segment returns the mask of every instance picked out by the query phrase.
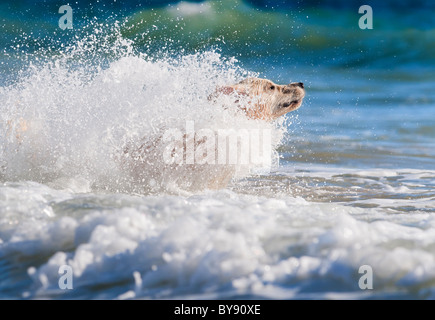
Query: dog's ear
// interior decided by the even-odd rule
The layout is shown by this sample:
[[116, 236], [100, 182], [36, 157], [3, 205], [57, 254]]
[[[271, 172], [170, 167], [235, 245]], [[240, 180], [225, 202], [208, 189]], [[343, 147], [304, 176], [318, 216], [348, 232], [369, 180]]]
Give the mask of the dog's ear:
[[221, 93], [224, 94], [229, 95], [233, 94], [238, 95], [248, 95], [248, 93], [246, 85], [244, 83], [240, 83], [232, 86], [226, 86], [221, 88]]
[[229, 95], [233, 93], [234, 93], [235, 89], [233, 86], [224, 86], [222, 87], [218, 87], [216, 91], [217, 94], [220, 94]]
[[208, 97], [208, 100], [212, 100], [217, 98], [220, 95], [233, 95], [231, 94], [238, 95], [247, 95], [246, 88], [243, 86], [241, 85], [240, 87], [237, 83], [237, 85], [230, 86], [226, 86], [218, 87], [215, 92]]
[[217, 99], [220, 95], [224, 94], [225, 95], [229, 95], [234, 92], [234, 88], [231, 86], [225, 86], [221, 87], [217, 87], [215, 91], [207, 97], [209, 101], [213, 100], [213, 101]]

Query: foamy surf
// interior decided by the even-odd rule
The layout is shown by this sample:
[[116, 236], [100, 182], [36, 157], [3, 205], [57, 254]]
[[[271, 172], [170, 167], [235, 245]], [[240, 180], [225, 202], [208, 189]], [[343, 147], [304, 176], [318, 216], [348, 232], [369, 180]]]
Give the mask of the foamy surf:
[[[274, 299], [314, 298], [319, 299], [347, 299], [383, 297], [408, 298], [433, 298], [431, 284], [434, 274], [435, 258], [431, 249], [435, 240], [433, 236], [433, 217], [424, 207], [434, 207], [430, 194], [416, 199], [407, 205], [416, 207], [412, 214], [404, 213], [383, 201], [384, 206], [361, 206], [361, 198], [352, 200], [334, 199], [331, 203], [304, 200], [310, 195], [297, 196], [284, 191], [274, 196], [247, 194], [229, 190], [216, 191], [188, 196], [137, 196], [122, 194], [81, 194], [55, 190], [40, 183], [5, 183], [0, 189], [1, 208], [0, 235], [2, 252], [1, 281], [4, 294], [18, 298], [79, 298], [88, 297], [110, 299], [189, 298], [224, 299], [242, 297]], [[362, 186], [376, 176], [385, 176], [380, 169], [367, 173], [355, 171], [341, 177], [343, 187], [356, 176], [360, 177]], [[370, 266], [373, 271], [374, 290], [361, 290], [359, 283], [361, 266]], [[67, 265], [72, 269], [73, 290], [61, 289], [59, 285], [59, 270]], [[435, 173], [416, 171], [409, 172], [389, 172], [389, 176], [400, 176], [404, 185], [419, 175], [434, 179]], [[304, 175], [314, 183], [322, 177], [332, 177], [333, 171], [310, 170]], [[392, 192], [389, 181], [384, 180], [384, 190], [391, 193], [390, 198], [406, 199], [400, 188]], [[310, 189], [312, 198], [321, 192], [332, 192], [326, 187]], [[294, 175], [284, 171], [274, 174], [295, 179]], [[337, 187], [338, 178], [329, 188]], [[278, 183], [285, 191], [285, 181]], [[252, 181], [251, 187], [258, 185], [258, 181]], [[16, 261], [22, 261], [17, 269]]]

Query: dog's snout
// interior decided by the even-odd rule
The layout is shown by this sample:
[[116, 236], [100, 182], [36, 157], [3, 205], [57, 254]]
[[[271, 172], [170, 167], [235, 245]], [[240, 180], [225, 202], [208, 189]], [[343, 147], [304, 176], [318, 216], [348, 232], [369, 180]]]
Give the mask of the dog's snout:
[[301, 82], [293, 82], [295, 83], [290, 83], [290, 84], [285, 86], [282, 91], [285, 94], [287, 94], [295, 92], [295, 87], [298, 87], [304, 89], [304, 84]]
[[301, 82], [297, 82], [297, 83], [296, 82], [289, 84], [294, 87], [297, 86], [295, 87], [299, 87], [303, 89], [304, 88], [304, 84]]

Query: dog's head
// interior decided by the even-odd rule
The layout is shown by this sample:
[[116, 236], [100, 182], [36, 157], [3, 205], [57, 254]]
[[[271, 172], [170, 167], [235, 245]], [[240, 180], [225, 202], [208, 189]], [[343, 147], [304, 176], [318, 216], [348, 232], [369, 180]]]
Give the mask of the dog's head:
[[237, 99], [236, 104], [242, 102], [239, 107], [246, 112], [247, 116], [253, 119], [261, 119], [271, 121], [289, 112], [299, 108], [305, 95], [304, 85], [300, 82], [296, 83], [291, 83], [287, 85], [278, 85], [267, 79], [253, 78], [248, 78], [235, 85], [227, 86], [219, 88], [218, 92], [222, 94], [240, 96], [247, 96], [242, 99]]

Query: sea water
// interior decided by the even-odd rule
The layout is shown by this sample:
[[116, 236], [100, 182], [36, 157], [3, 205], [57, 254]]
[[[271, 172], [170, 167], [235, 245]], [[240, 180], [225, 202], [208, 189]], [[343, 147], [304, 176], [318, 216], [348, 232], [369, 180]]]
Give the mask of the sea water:
[[[384, 299], [391, 298], [434, 299], [435, 259], [435, 43], [433, 3], [373, 5], [374, 29], [365, 31], [358, 28], [358, 3], [326, 3], [322, 7], [285, 5], [271, 1], [262, 7], [254, 1], [238, 2], [227, 1], [185, 2], [147, 6], [132, 1], [107, 7], [76, 2], [72, 31], [58, 28], [59, 7], [50, 1], [33, 10], [28, 2], [2, 3], [1, 7], [0, 101], [0, 298], [25, 299], [241, 299]], [[185, 130], [188, 123], [194, 123], [197, 130], [242, 128], [269, 132], [271, 166], [260, 171], [253, 165], [233, 168], [230, 185], [216, 190], [209, 189], [202, 181], [211, 174], [208, 170], [171, 171], [158, 156], [141, 166], [139, 177], [122, 165], [127, 147], [138, 146], [168, 129]], [[250, 120], [239, 113], [212, 103], [208, 97], [216, 88], [251, 76], [265, 77], [279, 83], [304, 82], [307, 95], [300, 109], [271, 124]], [[226, 164], [208, 169], [227, 170]]]

